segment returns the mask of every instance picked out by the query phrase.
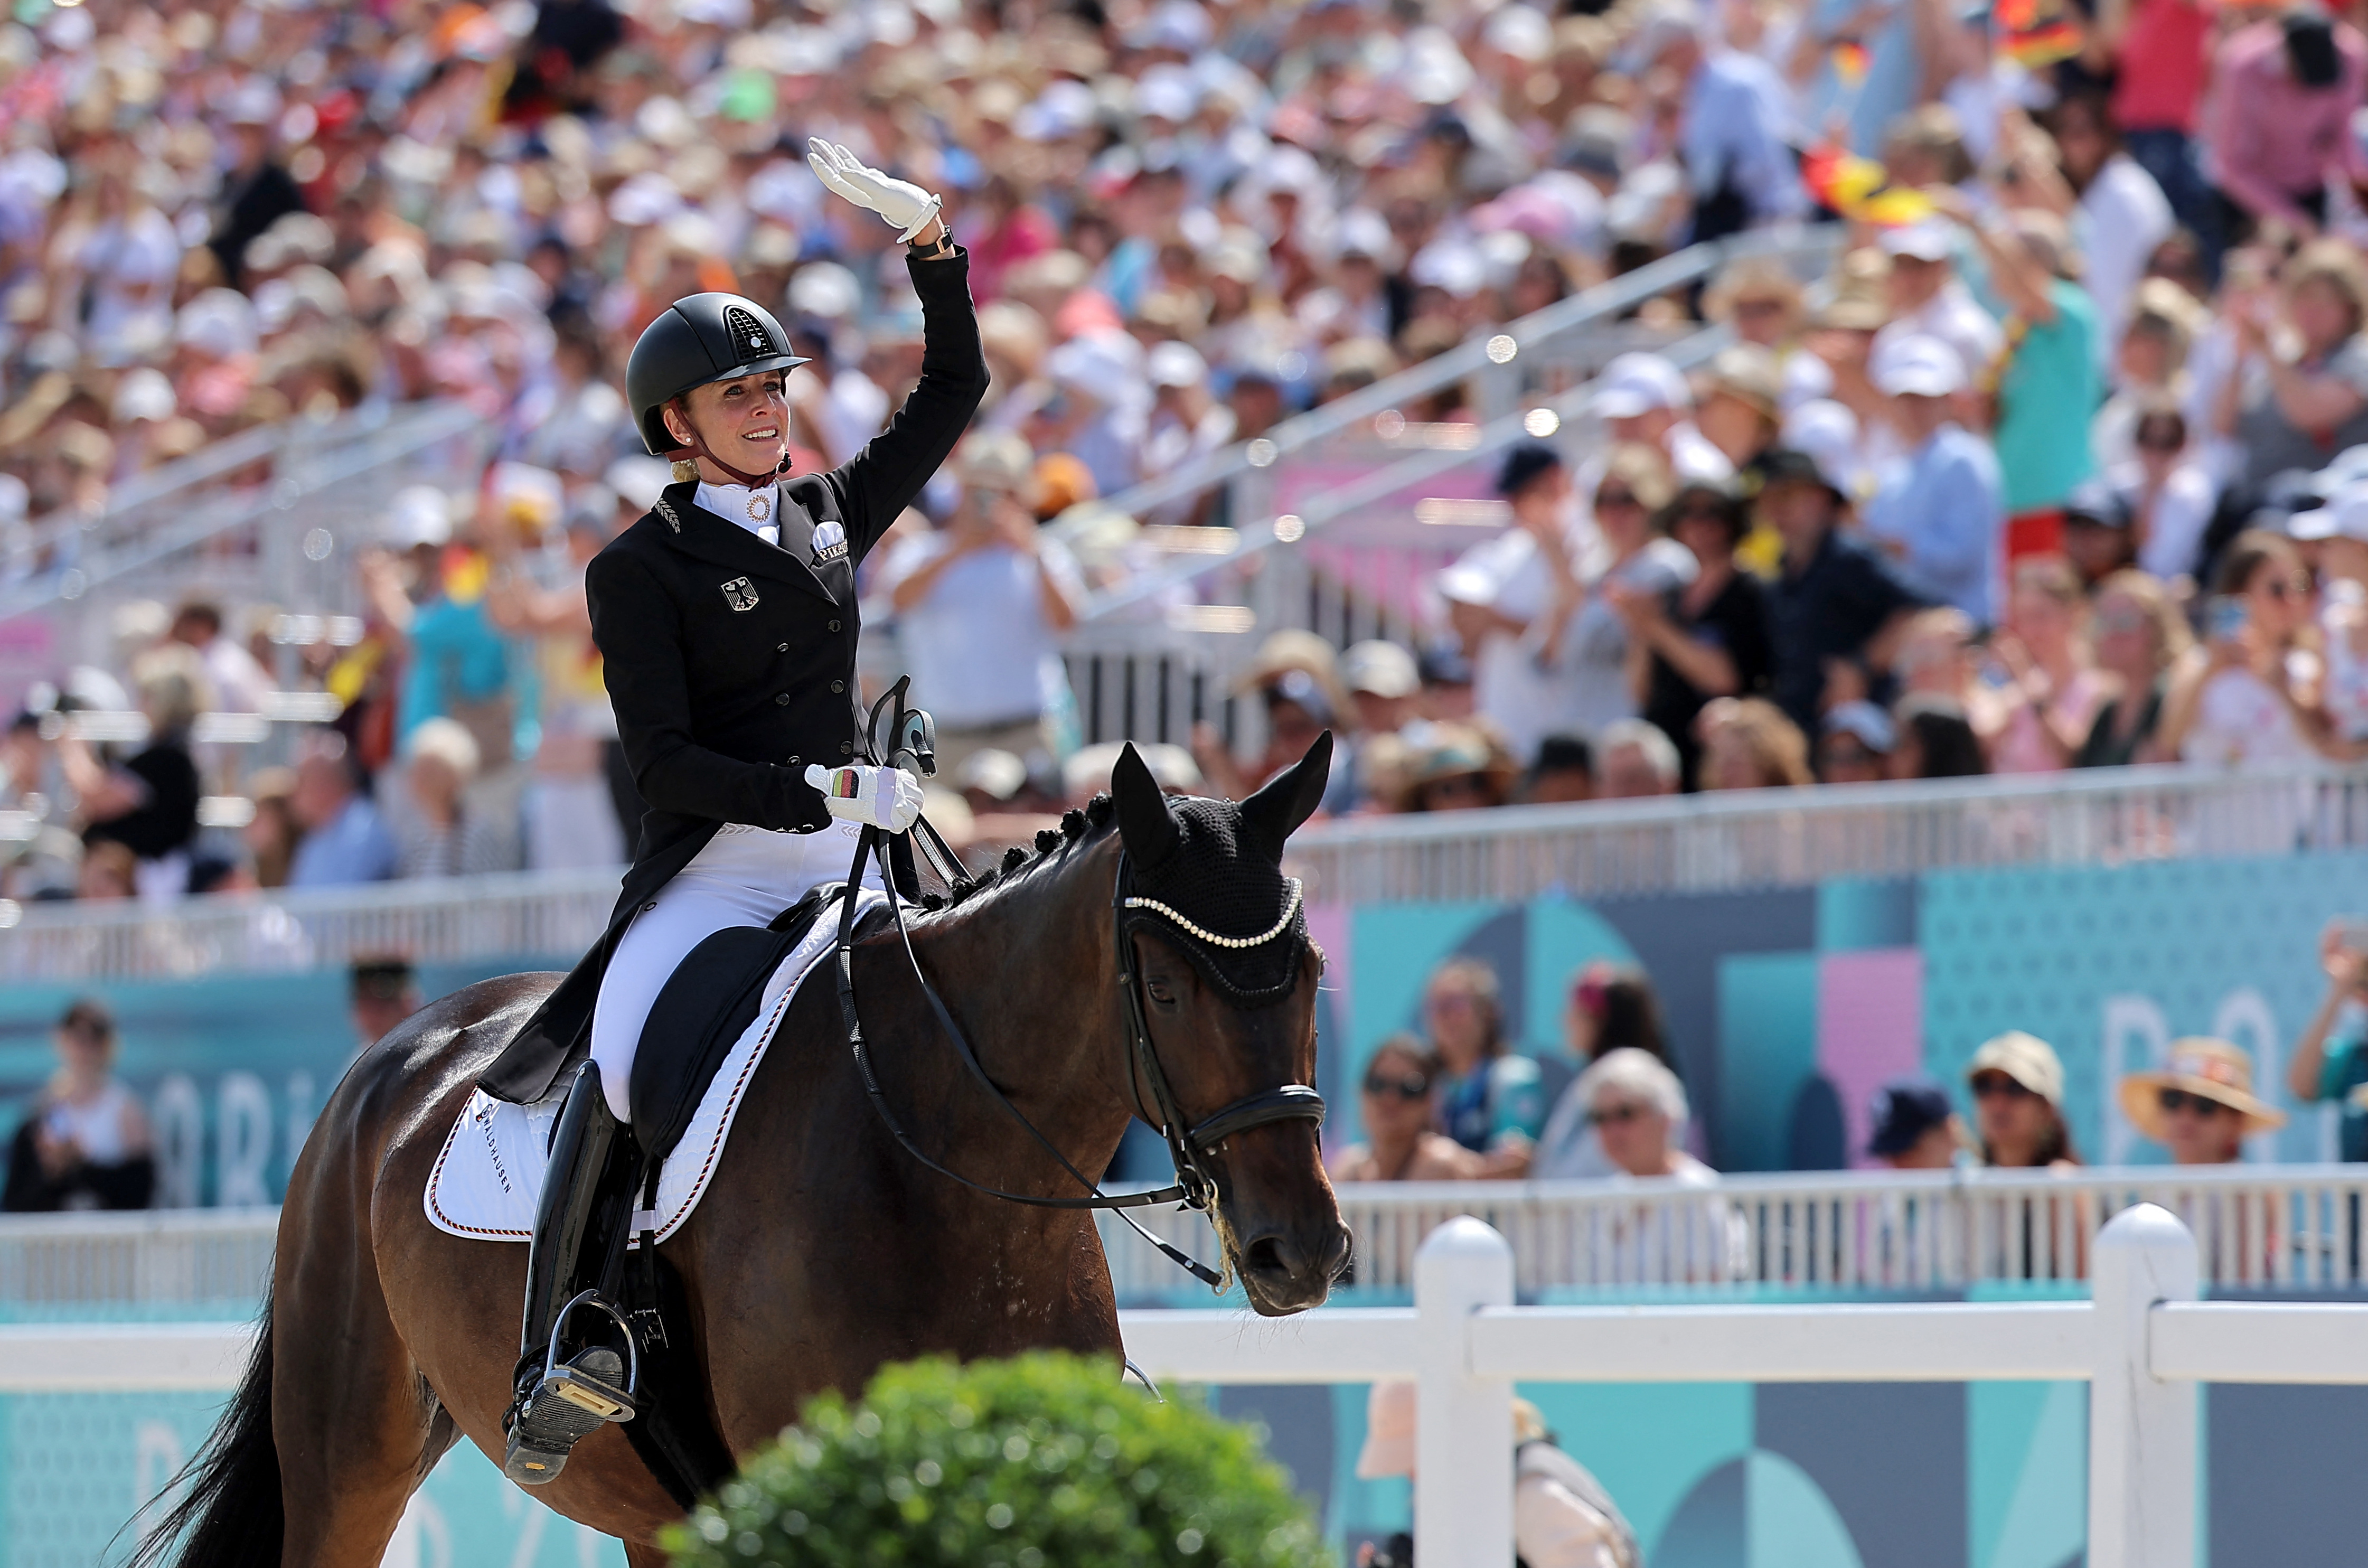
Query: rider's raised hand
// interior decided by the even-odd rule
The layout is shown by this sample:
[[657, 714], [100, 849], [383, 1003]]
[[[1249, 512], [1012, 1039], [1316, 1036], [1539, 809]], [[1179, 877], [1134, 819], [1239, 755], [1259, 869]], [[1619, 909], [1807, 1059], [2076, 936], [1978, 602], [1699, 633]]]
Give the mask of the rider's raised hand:
[[816, 138], [809, 138], [808, 163], [824, 185], [850, 202], [878, 213], [908, 243], [930, 223], [942, 206], [940, 199], [906, 181], [894, 178], [862, 164], [845, 147]]
[[919, 781], [899, 768], [853, 765], [833, 768], [809, 764], [804, 772], [805, 781], [822, 793], [830, 815], [835, 819], [857, 822], [900, 835], [909, 830], [921, 813], [924, 798]]

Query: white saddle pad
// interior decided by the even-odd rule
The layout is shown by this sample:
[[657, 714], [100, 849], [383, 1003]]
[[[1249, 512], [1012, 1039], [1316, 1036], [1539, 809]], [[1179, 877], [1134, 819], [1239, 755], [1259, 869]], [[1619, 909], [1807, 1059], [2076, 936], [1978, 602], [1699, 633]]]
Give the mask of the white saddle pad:
[[[530, 1107], [499, 1101], [479, 1089], [472, 1093], [445, 1143], [425, 1189], [425, 1212], [436, 1228], [456, 1236], [497, 1241], [529, 1240], [548, 1163], [548, 1141], [564, 1096], [556, 1092]], [[695, 1209], [716, 1166], [741, 1100], [784, 1013], [803, 980], [833, 949], [839, 923], [835, 910], [825, 915], [785, 958], [767, 983], [757, 1017], [734, 1044], [705, 1092], [691, 1123], [661, 1168], [655, 1210], [636, 1213], [633, 1232], [654, 1231], [661, 1243], [678, 1229]], [[860, 911], [885, 903], [882, 892], [861, 890]]]

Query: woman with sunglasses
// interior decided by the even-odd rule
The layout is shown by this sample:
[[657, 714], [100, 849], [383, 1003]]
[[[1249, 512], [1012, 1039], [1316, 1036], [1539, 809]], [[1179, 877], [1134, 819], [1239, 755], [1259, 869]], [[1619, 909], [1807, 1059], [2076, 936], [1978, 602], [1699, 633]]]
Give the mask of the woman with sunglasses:
[[2141, 1132], [2165, 1146], [2175, 1164], [2185, 1165], [2227, 1165], [2241, 1162], [2245, 1137], [2284, 1127], [2287, 1117], [2254, 1095], [2251, 1055], [2229, 1040], [2207, 1037], [2191, 1037], [2171, 1041], [2162, 1069], [2127, 1075], [2119, 1089], [2123, 1111]]
[[2075, 767], [2112, 767], [2164, 760], [2157, 736], [2173, 671], [2192, 649], [2192, 639], [2186, 623], [2155, 578], [2141, 571], [2127, 570], [2110, 575], [2100, 584], [2093, 603], [2093, 648], [2097, 669], [2114, 683], [2115, 693], [2100, 710], [2073, 762]]
[[1383, 1040], [1368, 1062], [1361, 1085], [1360, 1112], [1366, 1141], [1349, 1146], [1329, 1161], [1329, 1174], [1335, 1182], [1440, 1180], [1471, 1180], [1484, 1175], [1481, 1158], [1432, 1129], [1430, 1122], [1433, 1089], [1439, 1076], [1438, 1063], [1413, 1035], [1401, 1033]]
[[2225, 766], [2296, 760], [2317, 755], [2327, 744], [2317, 696], [2320, 663], [2301, 641], [2311, 621], [2307, 581], [2299, 555], [2287, 539], [2260, 530], [2247, 530], [2228, 545], [2213, 577], [2214, 598], [2206, 607], [2207, 656], [2181, 673], [2166, 705], [2159, 743], [2166, 753], [2188, 761]]
[[2016, 1029], [1993, 1038], [1976, 1050], [1965, 1075], [1975, 1104], [1975, 1125], [1983, 1165], [1998, 1168], [2072, 1168], [2081, 1164], [2062, 1112], [2065, 1077], [2063, 1064], [2050, 1044]]
[[[1598, 960], [1586, 964], [1573, 979], [1562, 1024], [1566, 1050], [1581, 1072], [1617, 1049], [1636, 1048], [1668, 1065], [1671, 1062], [1660, 1006], [1649, 979], [1641, 968]], [[1532, 1178], [1593, 1177], [1609, 1174], [1611, 1167], [1594, 1129], [1588, 1100], [1574, 1084], [1559, 1096], [1542, 1131], [1527, 1175]]]

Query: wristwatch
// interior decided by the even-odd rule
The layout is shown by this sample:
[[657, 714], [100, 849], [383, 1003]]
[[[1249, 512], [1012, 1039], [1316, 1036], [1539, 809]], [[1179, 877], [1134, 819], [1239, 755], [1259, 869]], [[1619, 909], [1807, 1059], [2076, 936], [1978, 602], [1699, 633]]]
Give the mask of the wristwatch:
[[912, 247], [914, 254], [923, 259], [949, 259], [956, 254], [956, 247], [952, 240], [950, 228], [939, 220], [939, 233], [935, 245], [925, 248], [916, 242]]

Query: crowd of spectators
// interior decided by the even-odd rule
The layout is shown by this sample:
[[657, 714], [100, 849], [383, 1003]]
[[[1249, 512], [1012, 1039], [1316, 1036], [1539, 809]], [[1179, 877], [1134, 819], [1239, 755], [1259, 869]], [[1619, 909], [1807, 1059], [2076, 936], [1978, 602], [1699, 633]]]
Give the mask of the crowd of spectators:
[[[939, 193], [970, 265], [994, 384], [969, 444], [869, 564], [867, 588], [928, 702], [958, 737], [945, 782], [974, 816], [1051, 808], [1106, 778], [1056, 654], [1085, 599], [1131, 571], [1143, 526], [1235, 521], [1214, 492], [1114, 518], [1101, 499], [1684, 245], [1751, 227], [1839, 215], [1848, 237], [1822, 278], [1755, 256], [1639, 308], [1646, 324], [1723, 324], [1735, 342], [1692, 375], [1642, 351], [1603, 366], [1584, 418], [1497, 460], [1506, 526], [1429, 584], [1411, 645], [1272, 638], [1240, 692], [1263, 705], [1265, 752], [1245, 756], [1212, 731], [1156, 760], [1172, 788], [1247, 789], [1326, 726], [1348, 741], [1327, 811], [1415, 811], [2175, 760], [2217, 764], [2368, 754], [2368, 268], [2361, 258], [2368, 43], [2321, 11], [2179, 1], [1975, 15], [1930, 0], [1848, 14], [1771, 3], [1153, 0], [1021, 10], [943, 0], [859, 6], [722, 0], [411, 0], [373, 7], [89, 0], [0, 23], [0, 584], [53, 579], [123, 482], [253, 426], [443, 397], [475, 411], [494, 449], [484, 471], [393, 494], [376, 538], [338, 556], [364, 608], [344, 634], [290, 632], [303, 607], [117, 605], [115, 670], [65, 672], [10, 728], [0, 807], [32, 817], [0, 896], [174, 896], [191, 890], [617, 863], [638, 821], [582, 608], [582, 564], [664, 482], [629, 430], [617, 373], [639, 329], [677, 294], [729, 286], [773, 305], [810, 364], [791, 381], [798, 463], [837, 464], [875, 432], [917, 374], [918, 311], [887, 235], [823, 200], [801, 152], [818, 134]], [[208, 709], [250, 713], [280, 686], [324, 688], [346, 715], [259, 773], [195, 732]], [[145, 741], [81, 739], [73, 708], [145, 713]], [[1402, 414], [1430, 425], [1473, 418], [1453, 385]]]

